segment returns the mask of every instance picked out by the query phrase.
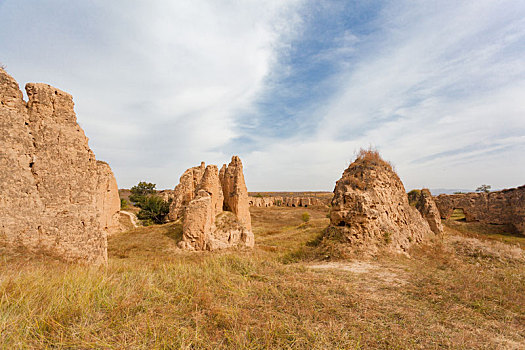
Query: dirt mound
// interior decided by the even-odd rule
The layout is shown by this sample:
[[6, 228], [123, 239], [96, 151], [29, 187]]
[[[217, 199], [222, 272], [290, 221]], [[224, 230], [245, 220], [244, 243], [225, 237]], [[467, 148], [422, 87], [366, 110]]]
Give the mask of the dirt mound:
[[337, 230], [344, 242], [349, 244], [357, 251], [368, 254], [374, 254], [383, 249], [395, 252], [406, 253], [411, 245], [431, 240], [436, 236], [427, 222], [415, 208], [409, 205], [408, 198], [403, 184], [389, 163], [383, 160], [376, 151], [360, 151], [357, 158], [344, 172], [341, 179], [336, 182], [330, 215], [331, 230]]

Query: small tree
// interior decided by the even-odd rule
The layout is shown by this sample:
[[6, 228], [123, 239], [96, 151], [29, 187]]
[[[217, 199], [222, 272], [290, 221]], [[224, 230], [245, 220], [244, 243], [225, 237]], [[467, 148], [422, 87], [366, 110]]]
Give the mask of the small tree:
[[160, 197], [156, 195], [150, 195], [144, 198], [141, 204], [141, 209], [137, 215], [139, 219], [144, 221], [146, 225], [151, 223], [160, 224], [164, 223], [167, 215], [169, 211], [171, 200], [165, 201]]
[[126, 199], [125, 198], [121, 198], [120, 201], [120, 205], [121, 209], [126, 209], [128, 205], [128, 203]]
[[171, 200], [166, 201], [156, 194], [156, 186], [155, 184], [142, 181], [137, 185], [132, 187], [131, 190], [130, 200], [135, 203], [135, 205], [141, 208], [137, 216], [145, 225], [154, 224], [161, 224], [165, 222], [165, 219], [169, 211]]
[[129, 199], [133, 202], [139, 207], [142, 207], [142, 203], [146, 200], [147, 197], [156, 193], [155, 189], [156, 185], [152, 183], [148, 183], [143, 181], [138, 183], [138, 185], [132, 187], [130, 191], [131, 193]]
[[488, 185], [484, 184], [480, 186], [476, 189], [476, 192], [482, 192], [489, 193], [491, 188], [491, 185]]

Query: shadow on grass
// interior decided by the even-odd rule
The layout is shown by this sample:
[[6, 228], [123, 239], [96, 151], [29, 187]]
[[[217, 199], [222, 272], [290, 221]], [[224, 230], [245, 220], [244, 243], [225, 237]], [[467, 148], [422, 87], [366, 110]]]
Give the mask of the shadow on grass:
[[149, 257], [154, 256], [156, 257], [171, 256], [173, 251], [178, 249], [176, 244], [182, 240], [182, 224], [178, 222], [159, 225], [153, 225], [145, 227], [139, 227], [132, 230], [116, 234], [108, 237], [108, 256], [122, 259], [132, 257]]

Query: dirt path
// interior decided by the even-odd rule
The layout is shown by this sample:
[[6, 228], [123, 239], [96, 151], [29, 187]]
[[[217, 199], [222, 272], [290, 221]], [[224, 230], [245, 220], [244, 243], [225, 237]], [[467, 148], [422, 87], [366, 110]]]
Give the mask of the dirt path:
[[132, 213], [127, 211], [121, 210], [120, 213], [126, 216], [128, 216], [130, 221], [134, 228], [137, 228], [139, 225], [138, 220], [135, 214]]

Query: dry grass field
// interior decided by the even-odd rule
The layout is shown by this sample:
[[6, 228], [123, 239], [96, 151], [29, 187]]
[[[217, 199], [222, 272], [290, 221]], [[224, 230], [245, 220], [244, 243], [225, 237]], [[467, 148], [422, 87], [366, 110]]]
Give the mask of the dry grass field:
[[[182, 234], [180, 224], [171, 224], [138, 228], [109, 238], [109, 264], [105, 269], [66, 264], [48, 259], [0, 256], [0, 342], [4, 349], [80, 348], [113, 349], [484, 349], [525, 349], [525, 265], [522, 248], [511, 242], [484, 233], [463, 223], [447, 222], [444, 242], [436, 246], [418, 248], [411, 252], [411, 257], [387, 256], [365, 260], [338, 260], [315, 246], [320, 234], [328, 225], [327, 209], [273, 207], [251, 209], [256, 243], [256, 249], [197, 253], [182, 252], [175, 247]], [[302, 219], [305, 212], [309, 213], [309, 222]]]

